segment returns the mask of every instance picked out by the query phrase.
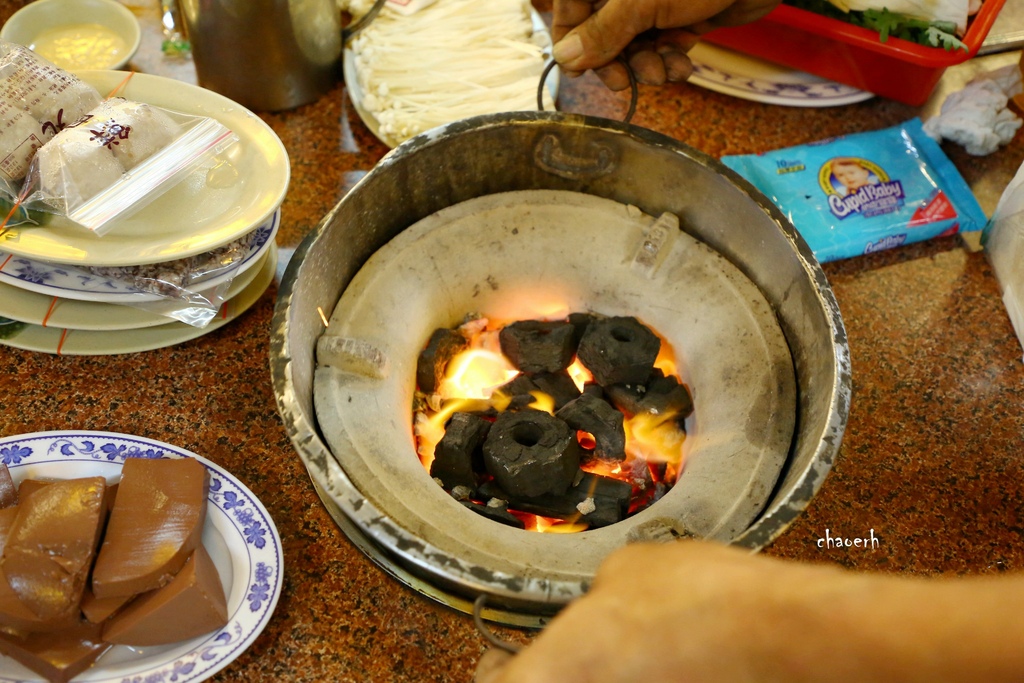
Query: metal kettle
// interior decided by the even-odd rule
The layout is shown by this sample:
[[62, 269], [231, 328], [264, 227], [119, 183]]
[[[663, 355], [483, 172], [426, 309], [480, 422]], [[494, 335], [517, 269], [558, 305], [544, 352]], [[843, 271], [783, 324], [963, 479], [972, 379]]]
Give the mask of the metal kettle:
[[[181, 29], [190, 43], [199, 85], [219, 93], [253, 110], [264, 111], [286, 110], [314, 101], [329, 90], [340, 77], [340, 60], [344, 41], [357, 27], [344, 28], [337, 0], [164, 0], [164, 27]], [[369, 13], [359, 24], [364, 25], [372, 17]], [[183, 26], [173, 27], [176, 18]], [[382, 0], [373, 9], [379, 11]]]

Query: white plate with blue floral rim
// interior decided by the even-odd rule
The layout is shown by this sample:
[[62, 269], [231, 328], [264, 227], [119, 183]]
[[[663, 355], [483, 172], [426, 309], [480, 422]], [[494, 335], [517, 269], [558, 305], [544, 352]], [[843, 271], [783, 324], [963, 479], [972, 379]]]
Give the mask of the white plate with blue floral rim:
[[[149, 308], [150, 302], [107, 303], [58, 298], [11, 286], [0, 280], [0, 317], [20, 322], [63, 329], [104, 331], [133, 330], [169, 324], [174, 318]], [[226, 294], [217, 293], [226, 300], [236, 297], [257, 277], [271, 255], [269, 248], [252, 266], [241, 271], [229, 284]]]
[[21, 322], [0, 317], [0, 346], [8, 346], [25, 350], [63, 355], [110, 355], [142, 352], [180, 344], [214, 332], [237, 318], [260, 299], [271, 283], [276, 273], [277, 249], [273, 246], [254, 279], [236, 296], [224, 302], [218, 315], [204, 327], [197, 327], [181, 322], [173, 322], [161, 325], [124, 330], [70, 330]]
[[128, 266], [169, 261], [207, 252], [242, 236], [267, 221], [282, 203], [290, 181], [290, 165], [286, 148], [271, 127], [254, 113], [230, 99], [206, 89], [169, 78], [134, 72], [128, 80], [124, 71], [76, 71], [76, 75], [105, 96], [124, 84], [117, 94], [125, 98], [190, 115], [214, 118], [238, 135], [239, 141], [132, 215], [117, 221], [102, 237], [60, 215], [40, 214], [40, 225], [21, 224], [0, 233], [0, 250], [47, 262], [99, 266]]
[[[248, 489], [223, 468], [198, 455], [166, 443], [123, 434], [83, 431], [55, 431], [0, 437], [0, 461], [7, 465], [16, 483], [28, 477], [65, 479], [103, 475], [110, 484], [119, 480], [123, 461], [130, 457], [155, 458], [193, 458], [202, 462], [210, 474], [207, 516], [202, 539], [217, 568], [227, 597], [229, 622], [224, 628], [181, 643], [157, 647], [133, 648], [117, 645], [103, 654], [93, 666], [75, 678], [76, 682], [130, 683], [136, 681], [162, 681], [178, 683], [194, 683], [205, 680], [227, 666], [251, 644], [266, 626], [277, 605], [283, 579], [283, 551], [276, 527], [265, 507]], [[11, 658], [0, 657], [0, 683], [21, 683], [44, 680]]]
[[[118, 304], [127, 304], [157, 300], [159, 295], [145, 292], [133, 286], [127, 278], [103, 276], [63, 264], [44, 262], [0, 251], [0, 283], [52, 297], [84, 301]], [[252, 232], [249, 249], [236, 267], [206, 278], [201, 278], [187, 287], [197, 293], [207, 292], [259, 263], [274, 241], [280, 225], [280, 208], [271, 217]], [[160, 266], [175, 267], [174, 263], [144, 266], [149, 271], [156, 271]], [[131, 273], [133, 267], [119, 267], [125, 271], [126, 275]]]
[[875, 97], [872, 93], [788, 67], [776, 64], [702, 41], [692, 48], [688, 54], [694, 68], [688, 82], [713, 91], [743, 99], [770, 104], [799, 107], [823, 107], [848, 105]]

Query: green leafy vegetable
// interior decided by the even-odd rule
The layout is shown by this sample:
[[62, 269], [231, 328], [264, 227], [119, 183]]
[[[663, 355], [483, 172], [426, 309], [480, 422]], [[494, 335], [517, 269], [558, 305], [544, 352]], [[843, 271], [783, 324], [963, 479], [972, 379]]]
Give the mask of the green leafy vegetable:
[[967, 51], [967, 47], [956, 35], [953, 22], [935, 21], [929, 22], [885, 9], [845, 12], [826, 0], [784, 0], [785, 4], [879, 32], [879, 41], [885, 43], [890, 36], [931, 47], [941, 47], [947, 51], [958, 49]]

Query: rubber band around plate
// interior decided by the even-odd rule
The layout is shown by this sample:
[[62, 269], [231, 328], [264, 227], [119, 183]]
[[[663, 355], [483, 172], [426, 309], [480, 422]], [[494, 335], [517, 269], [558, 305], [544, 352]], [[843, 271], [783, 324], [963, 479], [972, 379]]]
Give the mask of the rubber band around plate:
[[[629, 78], [630, 86], [630, 100], [629, 107], [623, 121], [625, 123], [629, 123], [635, 113], [638, 99], [638, 84], [635, 73], [628, 63], [624, 60], [618, 60], [625, 68]], [[537, 107], [539, 111], [544, 111], [543, 97], [546, 80], [551, 71], [557, 64], [554, 60], [550, 60], [543, 70], [541, 75], [537, 93]]]

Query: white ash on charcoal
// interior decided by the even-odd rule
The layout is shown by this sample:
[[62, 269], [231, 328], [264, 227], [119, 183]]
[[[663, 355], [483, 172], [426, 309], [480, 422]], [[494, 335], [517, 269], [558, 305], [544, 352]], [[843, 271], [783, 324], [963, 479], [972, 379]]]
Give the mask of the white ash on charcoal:
[[693, 410], [692, 398], [686, 386], [680, 383], [676, 377], [666, 376], [662, 371], [656, 368], [647, 382], [639, 384], [617, 384], [604, 388], [609, 399], [619, 410], [631, 415], [649, 413], [653, 415], [674, 415], [681, 419], [690, 415]]
[[643, 384], [648, 380], [659, 352], [661, 343], [659, 337], [633, 317], [611, 317], [593, 320], [589, 323], [580, 341], [577, 353], [580, 360], [593, 375], [595, 380], [603, 386], [618, 384]]
[[504, 491], [496, 481], [481, 485], [479, 495], [508, 501], [509, 508], [545, 517], [582, 522], [593, 528], [608, 526], [624, 519], [629, 511], [632, 495], [632, 487], [628, 482], [587, 472], [581, 472], [577, 482], [562, 494], [545, 494], [537, 496], [520, 496]]

